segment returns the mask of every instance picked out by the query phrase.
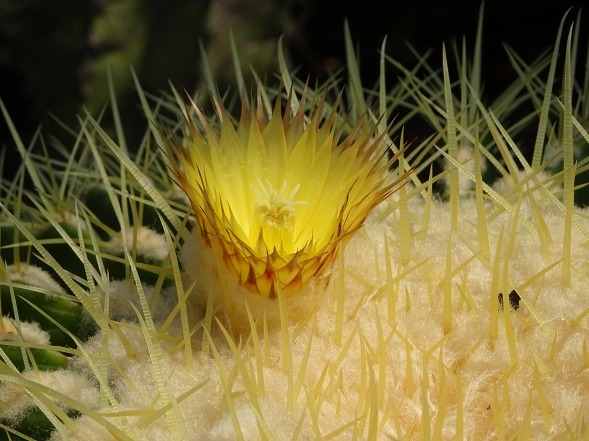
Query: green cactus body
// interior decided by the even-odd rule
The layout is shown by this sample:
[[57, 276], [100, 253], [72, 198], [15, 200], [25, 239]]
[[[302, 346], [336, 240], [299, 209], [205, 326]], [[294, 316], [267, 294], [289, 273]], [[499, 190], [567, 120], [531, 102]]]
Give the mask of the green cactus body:
[[2, 222], [0, 225], [0, 260], [4, 263], [8, 265], [12, 264], [16, 261], [26, 260], [30, 254], [31, 250], [31, 245], [20, 245], [28, 242], [23, 233], [12, 223]]
[[[48, 440], [55, 428], [45, 414], [38, 408], [34, 407], [26, 413], [18, 423], [4, 422], [2, 423], [9, 425], [16, 433], [20, 433], [20, 435], [13, 433], [9, 435], [7, 431], [0, 431], [0, 441], [8, 440], [17, 441], [32, 439], [36, 441]], [[73, 418], [79, 414], [77, 411], [69, 410], [67, 412], [68, 417]]]
[[[60, 369], [66, 368], [68, 363], [69, 357], [58, 351], [48, 349], [34, 348], [27, 349], [34, 360], [36, 367], [40, 370], [50, 371]], [[0, 348], [19, 371], [24, 371], [27, 365], [27, 364], [23, 355], [23, 348], [13, 345], [8, 345], [1, 341], [0, 342]]]
[[16, 281], [14, 287], [4, 283], [0, 285], [0, 304], [3, 316], [15, 317], [15, 312], [12, 293], [14, 294], [14, 302], [18, 311], [20, 321], [27, 321], [36, 322], [50, 335], [51, 343], [57, 346], [74, 346], [74, 340], [47, 317], [50, 317], [74, 335], [80, 335], [83, 325], [83, 309], [80, 303], [66, 295], [55, 295], [47, 294], [32, 286], [23, 285]]

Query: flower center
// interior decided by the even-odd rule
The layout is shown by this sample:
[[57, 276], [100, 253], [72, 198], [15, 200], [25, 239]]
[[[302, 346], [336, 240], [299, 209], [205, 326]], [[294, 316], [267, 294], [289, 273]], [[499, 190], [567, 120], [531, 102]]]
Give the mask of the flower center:
[[[301, 185], [297, 184], [290, 193], [287, 193], [287, 185], [285, 181], [279, 189], [274, 188], [270, 181], [258, 179], [257, 186], [251, 186], [252, 190], [258, 197], [252, 201], [255, 203], [255, 212], [260, 222], [262, 227], [271, 236], [275, 236], [278, 232], [284, 242], [284, 233], [291, 232], [295, 223], [296, 205], [309, 205], [306, 201], [302, 201], [294, 199]], [[270, 239], [267, 234], [266, 238]]]

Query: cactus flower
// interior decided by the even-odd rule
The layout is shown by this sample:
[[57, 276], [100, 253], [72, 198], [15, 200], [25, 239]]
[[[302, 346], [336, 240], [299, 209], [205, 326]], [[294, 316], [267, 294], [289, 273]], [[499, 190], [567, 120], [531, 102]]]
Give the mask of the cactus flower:
[[171, 150], [171, 174], [190, 200], [195, 213], [197, 227], [204, 243], [224, 264], [240, 285], [265, 298], [275, 298], [280, 290], [288, 297], [299, 291], [311, 278], [324, 272], [330, 267], [338, 253], [361, 226], [373, 208], [399, 188], [406, 175], [395, 178], [389, 170], [400, 154], [389, 155], [389, 147], [375, 125], [365, 117], [344, 135], [344, 124], [337, 125], [339, 105], [329, 110], [322, 100], [312, 112], [304, 111], [305, 93], [297, 112], [291, 112], [292, 96], [285, 105], [278, 98], [270, 115], [264, 111], [260, 100], [249, 108], [244, 103], [240, 118], [236, 123], [223, 106], [216, 102], [216, 118], [209, 122], [193, 102], [196, 121], [187, 116], [189, 135], [184, 141], [169, 139]]

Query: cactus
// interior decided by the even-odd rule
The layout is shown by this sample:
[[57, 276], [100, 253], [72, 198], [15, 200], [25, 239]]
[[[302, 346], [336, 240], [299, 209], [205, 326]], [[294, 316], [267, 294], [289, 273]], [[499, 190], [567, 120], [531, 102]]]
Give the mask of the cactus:
[[[43, 441], [49, 439], [54, 429], [53, 425], [46, 415], [39, 408], [33, 408], [24, 414], [24, 416], [16, 423], [9, 421], [2, 421], [3, 424], [10, 424], [11, 431], [0, 432], [0, 441], [23, 441], [28, 440]], [[66, 415], [70, 418], [74, 418], [80, 414], [75, 411], [69, 411]]]
[[[136, 153], [126, 149], [123, 123], [117, 122], [113, 136], [94, 115], [84, 113], [74, 148], [57, 148], [62, 157], [53, 161], [27, 150], [15, 130], [11, 132], [24, 160], [15, 181], [1, 183], [0, 277], [2, 313], [7, 316], [0, 345], [0, 404], [0, 422], [6, 438], [65, 440], [102, 439], [132, 440], [245, 439], [301, 439], [586, 438], [589, 357], [586, 259], [589, 230], [587, 211], [574, 205], [576, 172], [586, 169], [587, 158], [574, 162], [575, 141], [589, 139], [572, 92], [588, 87], [573, 83], [571, 53], [578, 43], [571, 33], [562, 55], [558, 44], [553, 56], [528, 66], [514, 55], [514, 68], [527, 74], [516, 79], [501, 102], [482, 104], [480, 52], [471, 63], [464, 52], [453, 59], [444, 51], [440, 69], [421, 57], [415, 70], [401, 66], [381, 53], [382, 81], [369, 92], [362, 85], [350, 34], [345, 33], [349, 75], [343, 93], [336, 77], [316, 88], [292, 75], [281, 53], [279, 84], [260, 82], [253, 103], [244, 92], [242, 109], [215, 89], [210, 91], [217, 112], [208, 113], [209, 97], [195, 96], [188, 105], [176, 89], [155, 98], [135, 84], [148, 125]], [[404, 150], [403, 117], [389, 124], [396, 112], [429, 121], [433, 129]], [[554, 174], [541, 155], [561, 112], [559, 135], [563, 168]], [[367, 179], [377, 188], [391, 188], [401, 176], [409, 181], [391, 196], [386, 190], [379, 206], [355, 187]], [[530, 120], [539, 137], [529, 161], [514, 138]], [[319, 226], [304, 247], [288, 236], [302, 219]], [[515, 109], [525, 100], [540, 108], [511, 126]], [[306, 256], [342, 232], [341, 245], [306, 261]], [[392, 86], [383, 75], [388, 62], [401, 70], [402, 80]], [[44, 337], [35, 340], [25, 332], [31, 321]], [[550, 74], [545, 80], [546, 70], [562, 69], [562, 83]], [[177, 196], [176, 181], [187, 193], [191, 203]], [[448, 191], [441, 198], [435, 187], [443, 180]], [[302, 180], [320, 184], [308, 190], [297, 184]], [[312, 204], [317, 193], [325, 196], [319, 209]], [[36, 190], [23, 189], [25, 173]], [[301, 264], [301, 283], [290, 284]], [[337, 111], [342, 102], [350, 103], [349, 113]], [[375, 153], [380, 141], [392, 151]], [[14, 127], [5, 108], [0, 106], [10, 129]], [[112, 100], [113, 120], [118, 120], [117, 102]], [[447, 65], [458, 65], [458, 82]], [[331, 187], [335, 201], [319, 191]], [[256, 234], [255, 220], [266, 223]], [[332, 143], [330, 127], [338, 127]], [[371, 216], [357, 216], [372, 207]], [[564, 20], [556, 40], [564, 35]]]
[[[2, 308], [4, 316], [0, 322], [0, 357], [9, 369], [15, 369], [21, 372], [38, 370], [47, 372], [67, 369], [70, 357], [55, 348], [54, 336], [50, 336], [50, 330], [44, 329], [42, 323], [46, 323], [46, 316], [41, 316], [39, 322], [20, 322], [17, 328], [14, 321], [6, 316], [6, 310], [3, 303]], [[0, 439], [26, 439], [19, 435], [28, 436], [36, 440], [46, 440], [55, 428], [44, 412], [35, 406], [26, 406], [23, 412], [19, 413], [17, 418], [6, 417], [0, 418], [0, 424], [6, 425], [11, 428], [10, 438], [7, 431], [0, 432]], [[34, 314], [24, 308], [20, 311], [24, 319], [31, 320], [37, 318]], [[72, 417], [77, 413], [69, 410], [68, 415]], [[36, 304], [44, 304], [39, 299], [35, 299]], [[18, 403], [13, 401], [12, 406], [18, 406]], [[63, 326], [68, 327], [69, 323], [65, 322]], [[48, 345], [51, 339], [54, 345]], [[30, 291], [19, 290], [29, 294]], [[2, 300], [6, 299], [3, 293]]]
[[78, 301], [72, 296], [44, 292], [37, 287], [18, 284], [16, 280], [14, 285], [4, 284], [0, 285], [1, 306], [3, 315], [15, 318], [15, 305], [20, 319], [37, 322], [51, 337], [51, 343], [57, 346], [71, 346], [75, 344], [68, 333], [63, 331], [64, 328], [73, 334], [78, 336], [87, 334], [89, 330], [84, 328], [89, 325], [84, 321], [84, 310]]

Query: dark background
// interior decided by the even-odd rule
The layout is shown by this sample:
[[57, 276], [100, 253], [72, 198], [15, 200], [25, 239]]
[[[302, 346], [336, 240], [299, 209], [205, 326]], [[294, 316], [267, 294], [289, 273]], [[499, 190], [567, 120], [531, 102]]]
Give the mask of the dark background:
[[[77, 127], [77, 116], [86, 109], [96, 116], [108, 100], [106, 66], [110, 63], [130, 149], [143, 133], [145, 122], [138, 107], [129, 67], [133, 66], [144, 89], [155, 94], [168, 89], [168, 79], [179, 89], [195, 90], [203, 85], [199, 41], [206, 49], [220, 90], [230, 86], [233, 79], [227, 29], [233, 29], [243, 67], [250, 65], [264, 76], [276, 71], [276, 41], [282, 35], [286, 56], [301, 78], [322, 79], [344, 65], [344, 19], [348, 20], [353, 39], [359, 49], [363, 83], [368, 87], [376, 82], [379, 65], [379, 49], [386, 34], [388, 54], [411, 67], [417, 61], [406, 46], [407, 41], [421, 54], [432, 48], [431, 64], [441, 57], [441, 45], [465, 37], [470, 50], [474, 42], [480, 5], [477, 1], [387, 1], [265, 0], [205, 0], [199, 1], [153, 0], [0, 0], [0, 95], [26, 146], [40, 126], [45, 137], [53, 134], [66, 144], [71, 137], [56, 120], [70, 127]], [[516, 78], [504, 53], [503, 43], [507, 43], [529, 63], [553, 45], [560, 21], [567, 9], [572, 8], [566, 29], [577, 16], [582, 2], [496, 0], [485, 3], [483, 46], [485, 94], [491, 97]], [[9, 178], [20, 160], [4, 121], [0, 116], [0, 146], [6, 152], [3, 178]], [[586, 26], [582, 23], [583, 35], [587, 35]]]

